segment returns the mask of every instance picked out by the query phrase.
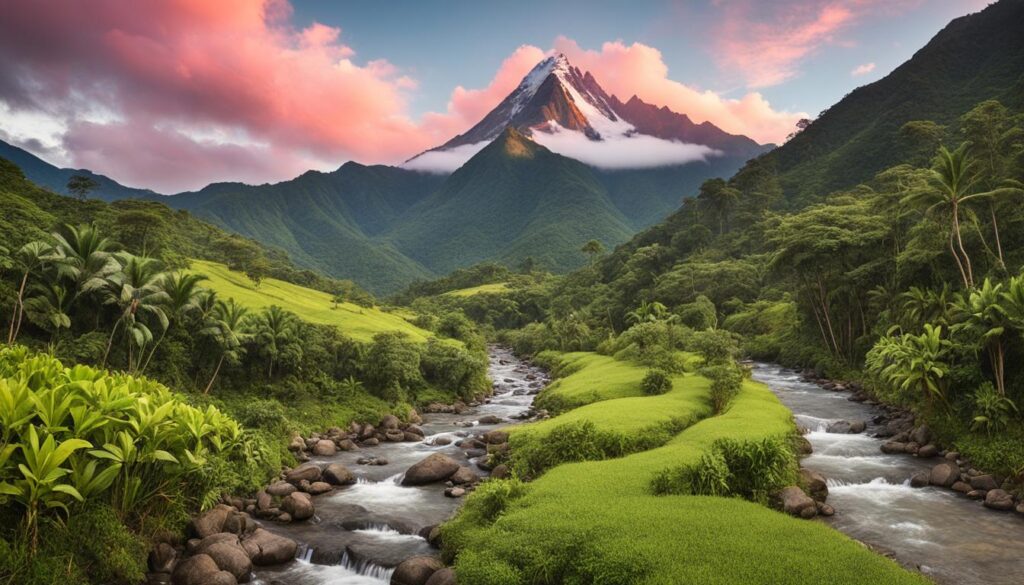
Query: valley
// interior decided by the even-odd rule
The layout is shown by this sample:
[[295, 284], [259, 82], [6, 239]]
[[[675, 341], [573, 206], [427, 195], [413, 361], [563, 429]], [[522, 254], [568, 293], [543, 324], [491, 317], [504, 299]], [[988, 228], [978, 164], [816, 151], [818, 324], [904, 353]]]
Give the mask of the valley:
[[[244, 0], [214, 7], [167, 1], [127, 11], [116, 1], [71, 13], [81, 30], [28, 2], [0, 22], [0, 538], [0, 585], [487, 585], [864, 584], [1009, 585], [1020, 581], [1024, 514], [1024, 39], [1024, 0], [1002, 0], [969, 7], [933, 0], [895, 5], [694, 2], [681, 6], [590, 7], [565, 19], [565, 5], [452, 7], [443, 17], [419, 5], [413, 32], [390, 6]], [[573, 27], [643, 36], [671, 27], [660, 49], [639, 40], [580, 45]], [[523, 43], [524, 14], [534, 35], [557, 34], [548, 49]], [[494, 72], [490, 47], [515, 46]]]

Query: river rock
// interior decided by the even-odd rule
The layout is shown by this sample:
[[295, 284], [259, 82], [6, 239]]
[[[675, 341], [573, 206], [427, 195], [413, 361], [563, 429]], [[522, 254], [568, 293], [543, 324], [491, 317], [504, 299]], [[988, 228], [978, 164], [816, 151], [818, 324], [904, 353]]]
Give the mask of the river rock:
[[818, 501], [816, 505], [817, 514], [823, 516], [833, 516], [835, 513], [835, 509], [831, 505]]
[[332, 485], [350, 485], [356, 483], [356, 478], [354, 474], [343, 465], [336, 463], [332, 463], [325, 468], [322, 474], [323, 480]]
[[250, 516], [246, 513], [236, 512], [227, 516], [223, 528], [224, 532], [240, 535], [247, 532], [251, 531], [255, 526]]
[[972, 488], [979, 490], [991, 491], [1000, 487], [993, 476], [989, 474], [983, 474], [981, 475], [977, 475], [969, 478], [969, 481]]
[[448, 497], [454, 498], [458, 498], [464, 496], [466, 492], [465, 488], [459, 487], [450, 487], [445, 490], [444, 495]]
[[418, 442], [423, 440], [425, 436], [407, 431], [402, 432], [404, 436], [403, 440], [407, 442]]
[[301, 492], [295, 492], [282, 500], [281, 509], [290, 515], [293, 520], [299, 521], [309, 519], [314, 515], [315, 510], [309, 495]]
[[278, 481], [268, 486], [265, 490], [266, 493], [272, 496], [284, 497], [289, 495], [297, 490], [296, 486], [285, 481]]
[[828, 493], [828, 489], [826, 479], [818, 472], [805, 468], [800, 468], [800, 483], [807, 488], [807, 492], [812, 498], [819, 502], [823, 502], [827, 499]]
[[169, 544], [165, 542], [160, 542], [150, 552], [147, 561], [148, 567], [151, 572], [158, 573], [171, 573], [175, 565], [177, 558], [177, 551]]
[[435, 572], [426, 582], [425, 585], [457, 585], [457, 582], [454, 570], [448, 567], [445, 567]]
[[813, 453], [813, 447], [809, 440], [805, 437], [799, 436], [797, 440], [797, 449], [798, 455], [809, 455]]
[[959, 493], [966, 494], [973, 490], [969, 484], [963, 481], [956, 481], [950, 488]]
[[352, 451], [358, 448], [354, 441], [350, 439], [346, 438], [337, 442], [337, 446], [339, 450], [344, 451]]
[[492, 469], [490, 476], [495, 479], [504, 479], [510, 477], [510, 472], [506, 464], [499, 464]]
[[405, 433], [399, 430], [389, 430], [385, 433], [385, 437], [388, 442], [401, 442], [405, 440]]
[[376, 430], [373, 425], [365, 424], [362, 428], [359, 434], [359, 439], [368, 439], [375, 436]]
[[459, 464], [448, 456], [438, 453], [433, 453], [411, 467], [406, 472], [402, 480], [402, 485], [422, 485], [445, 480], [459, 470]]
[[308, 463], [299, 466], [287, 472], [285, 478], [289, 483], [296, 484], [303, 480], [312, 482], [321, 480], [322, 471], [318, 465], [312, 463]]
[[414, 556], [400, 563], [392, 575], [390, 582], [391, 585], [426, 585], [427, 581], [432, 577], [434, 573], [445, 567], [439, 559], [429, 556]]
[[778, 497], [782, 505], [783, 511], [794, 516], [803, 517], [812, 517], [817, 513], [815, 501], [810, 497], [798, 486], [788, 486], [779, 492]]
[[929, 484], [948, 488], [958, 481], [960, 473], [959, 467], [955, 462], [945, 461], [936, 465], [931, 469], [929, 479]]
[[177, 585], [231, 585], [237, 583], [236, 578], [229, 572], [221, 571], [215, 562], [209, 555], [199, 554], [185, 559], [177, 565], [172, 575], [172, 584]]
[[302, 451], [306, 448], [306, 444], [302, 437], [298, 436], [294, 436], [289, 444], [288, 449], [291, 451]]
[[456, 484], [470, 484], [479, 481], [479, 476], [469, 468], [461, 465], [458, 470], [450, 477], [450, 481]]
[[985, 490], [979, 490], [976, 489], [969, 491], [966, 495], [968, 498], [976, 500], [982, 500], [986, 497], [987, 493]]
[[333, 440], [325, 439], [321, 439], [313, 446], [312, 451], [313, 455], [325, 457], [335, 455], [337, 451], [337, 447]]
[[388, 430], [395, 430], [399, 429], [401, 422], [396, 416], [390, 414], [383, 417], [380, 422], [379, 427]]
[[929, 428], [925, 425], [921, 425], [912, 431], [910, 435], [911, 440], [921, 445], [924, 445], [930, 442], [931, 436]]
[[410, 424], [405, 427], [404, 431], [407, 433], [411, 433], [417, 435], [421, 438], [425, 436], [425, 432], [420, 427], [415, 424]]
[[881, 445], [880, 449], [883, 453], [890, 454], [905, 453], [905, 443], [898, 442], [894, 441], [888, 441]]
[[261, 566], [267, 566], [280, 564], [294, 560], [297, 549], [297, 543], [290, 539], [272, 533], [262, 528], [258, 528], [242, 541], [242, 547], [250, 557], [254, 565]]
[[323, 481], [314, 482], [310, 485], [306, 491], [306, 493], [314, 496], [323, 494], [332, 491], [332, 485], [328, 483]]
[[910, 479], [910, 483], [911, 487], [919, 488], [929, 485], [930, 481], [930, 474], [927, 472], [920, 472], [913, 475]]
[[921, 458], [929, 458], [934, 457], [938, 454], [939, 450], [937, 446], [933, 444], [927, 444], [921, 447], [920, 447], [916, 455]]
[[241, 546], [236, 538], [232, 541], [217, 542], [209, 546], [200, 546], [201, 554], [207, 555], [213, 559], [219, 569], [231, 573], [238, 582], [247, 582], [252, 569], [252, 562], [247, 553]]
[[1005, 511], [1014, 509], [1014, 500], [1012, 495], [1003, 489], [992, 489], [986, 493], [984, 504], [985, 507], [996, 510]]
[[219, 533], [223, 531], [223, 526], [229, 514], [235, 510], [226, 505], [220, 504], [214, 508], [205, 512], [191, 520], [190, 525], [191, 533], [201, 539], [211, 535]]
[[289, 513], [285, 512], [281, 512], [276, 518], [277, 522], [285, 524], [292, 522], [292, 517]]
[[508, 432], [499, 430], [493, 430], [484, 434], [484, 439], [487, 444], [494, 445], [506, 443], [509, 438]]
[[447, 436], [440, 436], [432, 439], [431, 444], [438, 446], [446, 446], [452, 443], [452, 439]]
[[500, 424], [503, 420], [501, 418], [495, 415], [486, 415], [479, 418], [477, 422], [481, 425], [491, 425]]
[[1016, 512], [1021, 513], [1019, 514], [1024, 514], [1024, 502], [1020, 502], [1016, 507]]
[[365, 446], [366, 446], [370, 447], [379, 445], [380, 440], [375, 437], [371, 437], [361, 442]]

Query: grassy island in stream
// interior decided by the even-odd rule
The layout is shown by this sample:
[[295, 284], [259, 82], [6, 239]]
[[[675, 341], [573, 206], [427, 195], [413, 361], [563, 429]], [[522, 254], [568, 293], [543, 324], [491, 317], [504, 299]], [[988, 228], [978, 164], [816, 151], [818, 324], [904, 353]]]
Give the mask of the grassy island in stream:
[[[655, 495], [653, 484], [668, 469], [697, 463], [722, 439], [754, 442], [793, 435], [794, 429], [790, 414], [764, 385], [747, 381], [725, 413], [709, 417], [708, 381], [692, 373], [674, 377], [674, 390], [662, 396], [622, 398], [630, 375], [636, 396], [644, 370], [629, 364], [615, 364], [621, 368], [620, 389], [603, 400], [567, 412], [548, 421], [515, 429], [513, 437], [513, 462], [518, 436], [534, 436], [537, 442], [551, 442], [560, 425], [589, 420], [602, 431], [632, 435], [645, 425], [672, 419], [695, 421], [658, 447], [619, 458], [558, 464], [527, 484], [514, 480], [491, 481], [471, 496], [457, 518], [442, 530], [446, 554], [453, 559], [461, 582], [492, 585], [567, 583], [619, 584], [734, 583], [794, 584], [927, 583], [926, 579], [906, 571], [822, 523], [802, 521], [742, 499], [691, 495]], [[571, 393], [576, 381], [585, 379], [590, 368], [609, 368], [607, 360], [592, 354], [570, 354], [566, 360], [587, 362], [553, 387], [554, 392]], [[615, 428], [615, 414], [628, 423]]]

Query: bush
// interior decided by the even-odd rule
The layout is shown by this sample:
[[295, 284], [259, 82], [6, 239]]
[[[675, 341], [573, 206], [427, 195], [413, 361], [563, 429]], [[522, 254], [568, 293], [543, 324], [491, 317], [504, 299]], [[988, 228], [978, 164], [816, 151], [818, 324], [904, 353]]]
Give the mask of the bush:
[[388, 332], [375, 335], [366, 359], [366, 375], [377, 396], [392, 401], [403, 400], [406, 389], [416, 389], [424, 384], [420, 369], [421, 353], [417, 344], [407, 339], [406, 334], [399, 332]]
[[672, 390], [673, 385], [670, 375], [661, 370], [649, 370], [644, 377], [641, 383], [641, 388], [645, 395], [657, 395], [664, 394]]
[[699, 374], [711, 380], [710, 393], [714, 414], [720, 414], [726, 411], [733, 400], [740, 392], [745, 374], [745, 369], [734, 362], [728, 362], [702, 367]]
[[482, 353], [468, 351], [444, 343], [431, 338], [422, 357], [422, 370], [427, 381], [449, 392], [454, 392], [463, 400], [471, 400], [488, 389], [486, 357]]
[[143, 540], [131, 532], [121, 521], [113, 509], [103, 504], [74, 513], [68, 520], [65, 534], [61, 535], [61, 546], [74, 553], [77, 562], [92, 583], [139, 583], [145, 579], [147, 546]]
[[972, 429], [981, 430], [989, 434], [1004, 430], [1009, 424], [1012, 418], [1018, 411], [1016, 405], [1010, 398], [1000, 395], [991, 382], [986, 382], [980, 386], [973, 396], [974, 408], [972, 423]]
[[244, 402], [236, 409], [234, 413], [241, 423], [248, 427], [272, 430], [282, 430], [286, 419], [284, 406], [278, 400], [255, 398]]
[[766, 438], [760, 441], [739, 441], [728, 439], [721, 439], [715, 442], [710, 452], [704, 454], [696, 464], [667, 469], [658, 474], [652, 482], [652, 490], [657, 494], [711, 495], [716, 496], [736, 496], [766, 504], [770, 494], [795, 481], [796, 469], [796, 457], [787, 441], [777, 438]]

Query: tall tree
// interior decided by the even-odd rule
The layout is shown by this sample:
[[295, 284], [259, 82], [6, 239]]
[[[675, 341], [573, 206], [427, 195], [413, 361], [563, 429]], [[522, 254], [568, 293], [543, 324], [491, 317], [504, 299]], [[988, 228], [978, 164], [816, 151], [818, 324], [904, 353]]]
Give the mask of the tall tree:
[[93, 179], [85, 175], [74, 175], [68, 179], [67, 190], [79, 199], [84, 201], [92, 191], [100, 185]]
[[593, 264], [596, 260], [604, 251], [604, 247], [601, 242], [595, 239], [591, 239], [582, 246], [581, 251], [590, 258], [590, 263]]
[[[106, 278], [103, 290], [104, 304], [116, 306], [119, 315], [112, 329], [102, 363], [106, 363], [115, 338], [120, 328], [125, 333], [128, 343], [129, 354], [128, 361], [129, 369], [134, 370], [140, 366], [146, 345], [152, 341], [152, 331], [145, 318], [153, 319], [164, 331], [169, 324], [165, 307], [169, 297], [160, 285], [164, 275], [161, 271], [161, 265], [157, 260], [121, 252], [115, 256], [123, 268]], [[137, 347], [140, 353], [136, 359], [134, 351]]]
[[49, 244], [39, 241], [26, 243], [11, 256], [12, 265], [22, 274], [17, 292], [15, 308], [9, 327], [7, 343], [12, 345], [17, 338], [25, 309], [24, 304], [25, 294], [30, 275], [42, 268], [46, 263], [54, 258], [53, 249]]
[[[237, 362], [245, 351], [243, 344], [249, 337], [249, 330], [248, 309], [236, 303], [232, 298], [226, 301], [217, 300], [206, 319], [206, 326], [199, 332], [213, 341], [219, 354], [218, 360], [210, 379], [203, 391], [207, 395], [212, 388], [225, 361]], [[207, 299], [215, 298], [212, 294], [205, 297]]]
[[260, 354], [268, 360], [268, 378], [272, 378], [275, 362], [286, 357], [292, 357], [302, 352], [298, 342], [298, 336], [299, 320], [294, 314], [275, 305], [269, 307], [255, 317], [253, 326], [254, 337]]
[[151, 349], [145, 361], [140, 368], [140, 372], [145, 371], [159, 346], [172, 326], [192, 314], [200, 310], [200, 303], [204, 291], [198, 284], [207, 279], [204, 275], [192, 274], [178, 271], [170, 274], [166, 274], [160, 279], [159, 286], [167, 297], [164, 310], [168, 318], [168, 326], [162, 331], [160, 336]]

